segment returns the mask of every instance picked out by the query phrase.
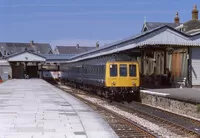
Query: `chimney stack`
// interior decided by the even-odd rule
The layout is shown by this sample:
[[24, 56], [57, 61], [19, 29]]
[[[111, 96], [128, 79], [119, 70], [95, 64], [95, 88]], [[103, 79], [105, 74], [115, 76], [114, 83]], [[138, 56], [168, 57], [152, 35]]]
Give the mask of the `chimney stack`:
[[34, 45], [34, 41], [32, 39], [30, 43], [32, 45]]
[[195, 4], [192, 11], [192, 20], [198, 20], [198, 14], [197, 5]]
[[31, 49], [30, 50], [34, 52], [38, 52], [36, 50], [35, 44], [33, 40], [31, 40], [30, 43]]
[[79, 44], [77, 44], [76, 47], [78, 50], [80, 48]]
[[96, 48], [100, 47], [99, 46], [99, 42], [97, 40], [96, 44]]
[[179, 15], [178, 17], [178, 12], [176, 12], [176, 17], [174, 19], [174, 23], [178, 24], [180, 20]]

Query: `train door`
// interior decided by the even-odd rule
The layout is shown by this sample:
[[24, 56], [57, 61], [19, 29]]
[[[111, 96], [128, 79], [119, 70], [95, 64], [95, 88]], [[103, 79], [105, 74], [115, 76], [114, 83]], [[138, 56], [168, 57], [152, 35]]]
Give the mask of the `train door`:
[[109, 87], [115, 87], [117, 85], [118, 77], [118, 64], [114, 63], [107, 63], [106, 66], [106, 74], [105, 78], [106, 82], [105, 80], [106, 84], [106, 86]]
[[140, 86], [140, 77], [139, 68], [139, 64], [137, 63], [131, 63], [127, 66], [129, 66], [128, 69], [129, 73], [128, 71], [129, 76], [129, 80], [130, 80], [132, 86], [136, 86], [136, 87]]
[[118, 67], [118, 73], [119, 71], [118, 75], [119, 74], [118, 82], [118, 86], [126, 86], [129, 81], [128, 78], [129, 80], [128, 75], [128, 68], [127, 63], [120, 63]]

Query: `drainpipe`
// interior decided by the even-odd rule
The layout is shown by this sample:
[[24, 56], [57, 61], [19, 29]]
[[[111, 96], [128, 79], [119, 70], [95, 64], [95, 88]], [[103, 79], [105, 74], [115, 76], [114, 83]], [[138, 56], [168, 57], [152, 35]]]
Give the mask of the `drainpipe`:
[[187, 61], [188, 65], [187, 78], [188, 82], [187, 80], [188, 87], [192, 87], [192, 65], [190, 64], [192, 64], [191, 60], [191, 56], [189, 55], [192, 55], [192, 51], [190, 47], [188, 47], [187, 59], [188, 63]]

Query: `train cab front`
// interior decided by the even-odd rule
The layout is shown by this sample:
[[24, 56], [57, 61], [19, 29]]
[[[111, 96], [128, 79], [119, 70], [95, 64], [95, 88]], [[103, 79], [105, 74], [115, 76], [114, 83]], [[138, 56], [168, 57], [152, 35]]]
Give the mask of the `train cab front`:
[[114, 62], [108, 62], [106, 66], [106, 87], [110, 87], [109, 88], [111, 91], [112, 96], [117, 97], [115, 96], [125, 99], [129, 98], [129, 102], [132, 98], [132, 100], [136, 100], [139, 94], [140, 90], [140, 84], [139, 71], [139, 67], [137, 62], [125, 62], [121, 61], [117, 62], [116, 61]]

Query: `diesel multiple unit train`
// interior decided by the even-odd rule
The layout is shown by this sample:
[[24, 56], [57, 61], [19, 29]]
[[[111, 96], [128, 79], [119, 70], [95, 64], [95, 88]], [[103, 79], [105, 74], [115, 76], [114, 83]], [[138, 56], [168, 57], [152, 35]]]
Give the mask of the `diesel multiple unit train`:
[[138, 100], [139, 98], [139, 94], [140, 88], [139, 90], [140, 83], [139, 70], [139, 66], [137, 62], [136, 61], [132, 61], [118, 60], [111, 58], [101, 58], [95, 59], [97, 58], [93, 59], [89, 59], [80, 61], [63, 63], [60, 64], [61, 75], [61, 79], [63, 82], [67, 82], [75, 85], [76, 87], [83, 88], [104, 96], [112, 100], [123, 100], [125, 99], [129, 101], [132, 100]]

